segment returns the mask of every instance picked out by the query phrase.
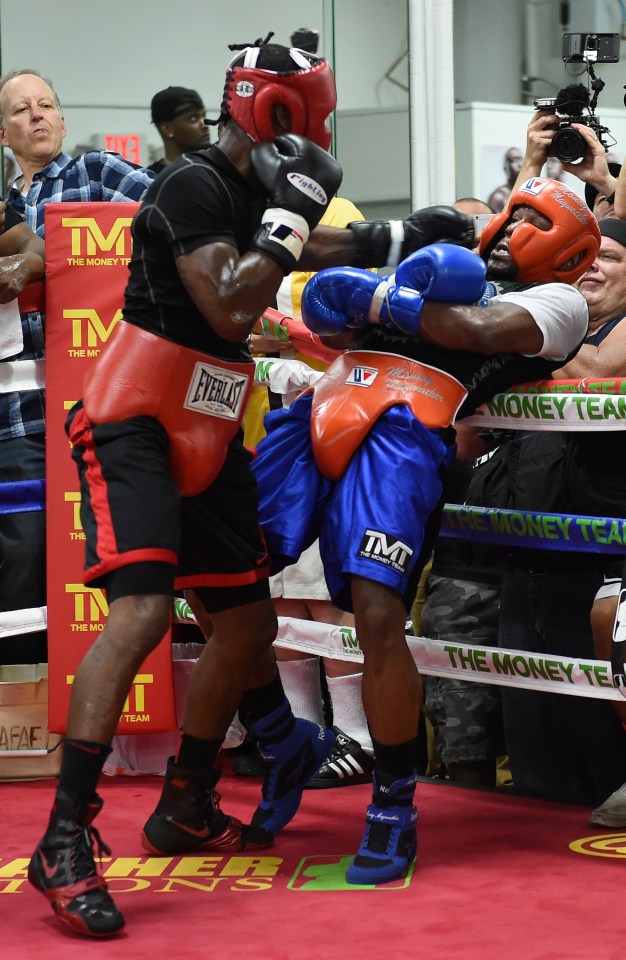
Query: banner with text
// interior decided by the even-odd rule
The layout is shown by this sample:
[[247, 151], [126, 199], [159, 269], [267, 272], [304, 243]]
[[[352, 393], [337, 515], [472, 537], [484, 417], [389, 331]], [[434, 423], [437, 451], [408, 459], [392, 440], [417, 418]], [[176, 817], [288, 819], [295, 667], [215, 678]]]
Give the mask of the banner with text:
[[[546, 656], [519, 650], [448, 643], [423, 637], [406, 636], [406, 640], [413, 658], [420, 671], [428, 675], [458, 679], [601, 699], [622, 701], [624, 695], [614, 686], [610, 662], [601, 660], [583, 660], [561, 655]], [[275, 646], [359, 664], [364, 661], [356, 631], [351, 627], [279, 617], [278, 635]]]
[[[64, 733], [71, 687], [79, 663], [97, 634], [103, 629], [108, 610], [104, 591], [83, 585], [84, 537], [80, 520], [80, 497], [77, 474], [64, 428], [67, 412], [81, 395], [84, 374], [99, 354], [121, 316], [131, 250], [130, 224], [139, 205], [135, 203], [50, 203], [45, 209], [46, 239], [46, 399], [47, 587], [49, 666], [49, 730]], [[118, 733], [162, 732], [176, 728], [172, 673], [171, 640], [169, 632], [138, 672], [120, 718]]]

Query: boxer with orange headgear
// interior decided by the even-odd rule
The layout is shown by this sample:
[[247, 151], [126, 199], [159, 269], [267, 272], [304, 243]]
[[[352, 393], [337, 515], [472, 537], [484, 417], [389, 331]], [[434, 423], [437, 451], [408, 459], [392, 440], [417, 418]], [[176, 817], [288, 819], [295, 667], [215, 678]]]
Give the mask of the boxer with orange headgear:
[[[416, 854], [416, 758], [422, 684], [405, 638], [405, 619], [415, 597], [419, 577], [436, 537], [447, 475], [455, 454], [453, 423], [473, 413], [483, 401], [517, 383], [546, 378], [580, 347], [589, 323], [585, 300], [572, 283], [596, 257], [599, 229], [579, 197], [561, 185], [535, 177], [513, 195], [509, 207], [483, 230], [483, 258], [452, 244], [432, 244], [403, 260], [393, 277], [383, 280], [355, 267], [324, 269], [308, 282], [302, 300], [303, 319], [312, 330], [345, 346], [347, 331], [353, 343], [308, 393], [301, 396], [287, 409], [266, 416], [267, 436], [258, 446], [253, 468], [259, 487], [261, 524], [276, 569], [291, 562], [317, 537], [332, 602], [354, 614], [363, 659], [363, 700], [374, 747], [374, 788], [362, 844], [347, 871], [347, 882], [362, 885], [393, 881], [407, 872]], [[516, 289], [501, 294], [499, 283], [514, 280]], [[485, 273], [491, 282], [485, 297]]]
[[[559, 182], [536, 177], [525, 182], [512, 194], [504, 211], [493, 216], [483, 230], [480, 240], [480, 254], [486, 260], [492, 280], [512, 271], [506, 269], [508, 262], [508, 252], [515, 268], [513, 279], [520, 283], [559, 281], [569, 283], [580, 277], [594, 259], [600, 242], [600, 234], [597, 221], [583, 200], [574, 192]], [[532, 209], [550, 222], [533, 223], [531, 218], [512, 231], [511, 227], [523, 218], [515, 213], [524, 208]], [[507, 246], [507, 233], [510, 238]]]

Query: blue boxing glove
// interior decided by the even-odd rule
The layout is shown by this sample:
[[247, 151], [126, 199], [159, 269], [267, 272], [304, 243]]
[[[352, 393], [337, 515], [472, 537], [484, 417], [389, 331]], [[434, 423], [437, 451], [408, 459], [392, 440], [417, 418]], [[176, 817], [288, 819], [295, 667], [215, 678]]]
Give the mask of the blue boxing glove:
[[348, 329], [354, 329], [365, 326], [369, 323], [369, 314], [374, 295], [381, 283], [381, 278], [364, 269], [353, 267], [333, 267], [322, 270], [313, 276], [304, 287], [301, 302], [301, 312], [304, 323], [312, 331], [321, 335], [333, 335]]
[[305, 286], [302, 299], [302, 316], [307, 327], [318, 334], [327, 335], [372, 324], [394, 329], [413, 335], [417, 335], [424, 300], [440, 300], [472, 304], [482, 296], [485, 286], [485, 264], [476, 254], [456, 245], [434, 244], [415, 253], [400, 264], [393, 280], [382, 280], [368, 271], [352, 267], [330, 268], [319, 272]]
[[481, 299], [485, 292], [486, 265], [479, 256], [463, 247], [449, 244], [433, 244], [412, 254], [401, 263], [386, 290], [380, 288], [373, 299], [369, 316], [370, 323], [375, 323], [416, 336], [418, 332], [423, 302], [428, 300], [472, 304]]
[[430, 300], [472, 304], [481, 299], [485, 291], [486, 264], [479, 256], [466, 248], [455, 245], [440, 243], [427, 246], [407, 257], [397, 268], [394, 281], [397, 287], [409, 287], [420, 292], [425, 299]]

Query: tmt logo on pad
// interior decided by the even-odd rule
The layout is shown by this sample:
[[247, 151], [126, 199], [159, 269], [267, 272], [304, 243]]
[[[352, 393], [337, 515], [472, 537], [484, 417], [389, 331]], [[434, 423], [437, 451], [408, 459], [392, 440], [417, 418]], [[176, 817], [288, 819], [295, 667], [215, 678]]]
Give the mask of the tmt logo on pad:
[[130, 234], [126, 232], [132, 222], [132, 217], [125, 217], [116, 219], [109, 233], [105, 236], [97, 220], [93, 217], [63, 217], [62, 222], [62, 227], [71, 228], [71, 251], [73, 256], [92, 256], [102, 253], [107, 253], [114, 249], [114, 253], [119, 256], [130, 256]]
[[85, 348], [92, 348], [99, 347], [108, 341], [115, 327], [122, 317], [122, 308], [117, 309], [110, 322], [104, 321], [96, 309], [86, 308], [63, 310], [63, 319], [71, 320], [72, 332], [72, 350], [76, 351]]

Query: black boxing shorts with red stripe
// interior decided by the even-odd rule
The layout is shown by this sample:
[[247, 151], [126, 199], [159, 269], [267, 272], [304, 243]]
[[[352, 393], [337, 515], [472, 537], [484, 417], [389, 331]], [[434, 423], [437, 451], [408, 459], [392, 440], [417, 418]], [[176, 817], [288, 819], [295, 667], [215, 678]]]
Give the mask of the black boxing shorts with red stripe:
[[250, 469], [252, 456], [238, 436], [230, 442], [223, 468], [210, 486], [194, 497], [182, 497], [173, 480], [169, 463], [169, 441], [164, 427], [153, 417], [141, 416], [115, 423], [92, 424], [79, 402], [69, 413], [66, 429], [73, 446], [72, 455], [79, 472], [81, 491], [81, 520], [86, 539], [85, 584], [106, 587], [109, 602], [122, 595], [173, 593], [174, 589], [203, 588], [202, 597], [210, 613], [269, 597], [269, 564], [265, 545], [258, 523], [257, 485]]

